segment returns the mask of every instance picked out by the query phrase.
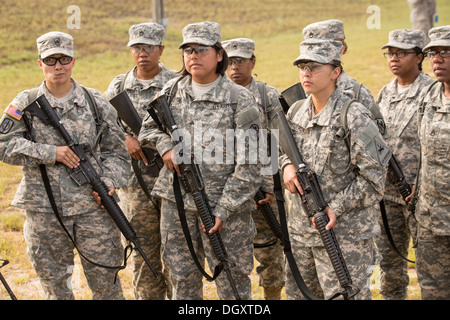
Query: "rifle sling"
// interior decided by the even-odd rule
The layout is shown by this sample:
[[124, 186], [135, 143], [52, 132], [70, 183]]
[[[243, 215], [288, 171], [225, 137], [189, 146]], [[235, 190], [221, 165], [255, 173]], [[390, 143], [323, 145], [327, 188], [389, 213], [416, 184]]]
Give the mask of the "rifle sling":
[[280, 175], [278, 170], [277, 173], [273, 175], [274, 183], [274, 191], [276, 198], [278, 208], [279, 212], [280, 223], [282, 234], [283, 249], [296, 284], [305, 298], [309, 300], [322, 300], [314, 295], [309, 289], [305, 283], [302, 277], [295, 260], [292, 250], [288, 232], [284, 202], [283, 192], [281, 184], [281, 180]]
[[189, 250], [194, 261], [198, 269], [206, 279], [210, 282], [214, 281], [221, 272], [224, 266], [221, 262], [215, 267], [213, 276], [211, 276], [205, 271], [203, 267], [199, 261], [195, 252], [194, 248], [190, 234], [185, 212], [184, 205], [183, 197], [182, 197], [180, 185], [177, 173], [174, 169], [173, 174], [174, 177], [173, 182], [173, 188], [176, 200], [177, 207], [180, 221], [182, 228]]
[[410, 260], [403, 255], [400, 251], [396, 245], [389, 227], [388, 219], [386, 211], [385, 204], [384, 200], [381, 200], [379, 204], [380, 206], [381, 215], [386, 235], [393, 250], [404, 260], [411, 263], [415, 263], [415, 261]]

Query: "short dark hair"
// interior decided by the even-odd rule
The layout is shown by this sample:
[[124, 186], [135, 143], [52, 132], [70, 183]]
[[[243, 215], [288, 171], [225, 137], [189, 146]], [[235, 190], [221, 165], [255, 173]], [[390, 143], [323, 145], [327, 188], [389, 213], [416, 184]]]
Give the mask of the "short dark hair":
[[422, 63], [425, 57], [425, 55], [423, 51], [420, 47], [414, 47], [413, 49], [416, 55], [422, 55], [422, 59], [418, 65], [419, 69], [419, 71], [422, 71]]
[[[218, 53], [222, 51], [223, 57], [222, 61], [221, 61], [217, 64], [216, 71], [217, 74], [224, 75], [227, 69], [228, 65], [228, 60], [229, 60], [228, 56], [226, 52], [223, 48], [220, 42], [218, 42], [211, 47], [215, 49], [216, 53]], [[189, 73], [186, 69], [185, 64], [184, 66], [184, 61], [183, 52], [182, 54], [182, 58], [183, 66], [182, 68], [178, 73], [182, 75], [183, 76], [189, 75]], [[186, 46], [183, 46], [181, 49], [183, 50]]]

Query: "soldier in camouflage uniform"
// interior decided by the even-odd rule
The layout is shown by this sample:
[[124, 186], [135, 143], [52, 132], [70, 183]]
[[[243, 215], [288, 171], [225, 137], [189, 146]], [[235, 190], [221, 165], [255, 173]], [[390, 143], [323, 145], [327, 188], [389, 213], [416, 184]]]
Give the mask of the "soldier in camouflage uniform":
[[[381, 134], [384, 134], [385, 125], [381, 117], [381, 113], [377, 104], [369, 89], [361, 84], [360, 88], [357, 80], [351, 77], [343, 70], [337, 82], [337, 88], [345, 93], [344, 94], [352, 98], [356, 98], [361, 104], [370, 110], [379, 127]], [[305, 40], [310, 39], [324, 39], [340, 41], [343, 45], [342, 56], [346, 53], [348, 47], [345, 41], [344, 25], [342, 21], [335, 19], [331, 19], [310, 24], [304, 28], [302, 32]]]
[[[396, 157], [408, 184], [414, 189], [419, 160], [419, 142], [417, 132], [417, 110], [418, 100], [421, 90], [432, 82], [431, 78], [422, 71], [422, 63], [424, 56], [422, 52], [425, 40], [425, 36], [421, 30], [399, 29], [389, 32], [389, 42], [381, 48], [389, 50], [384, 54], [388, 60], [388, 66], [396, 78], [381, 89], [377, 101], [386, 122], [386, 132], [384, 138]], [[407, 262], [400, 257], [392, 248], [387, 237], [381, 217], [379, 219], [382, 232], [376, 239], [376, 244], [383, 258], [380, 264], [380, 292], [385, 299], [391, 299], [402, 300], [406, 298], [409, 282], [409, 278], [407, 270]], [[407, 204], [396, 187], [390, 180], [388, 175], [385, 191], [385, 202], [386, 214], [391, 232], [395, 243], [403, 256], [407, 257], [411, 236], [414, 244], [416, 237], [416, 220], [414, 214], [408, 208]]]
[[[137, 166], [137, 173], [132, 168], [127, 187], [120, 188], [119, 193], [121, 200], [120, 205], [138, 235], [147, 237], [147, 241], [143, 243], [142, 248], [153, 265], [161, 276], [156, 278], [146, 265], [140, 254], [134, 251], [132, 255], [133, 267], [133, 286], [136, 299], [154, 300], [159, 299], [165, 299], [166, 295], [170, 295], [169, 288], [164, 277], [160, 251], [161, 240], [160, 235], [160, 200], [150, 195], [157, 177], [151, 174], [146, 167], [148, 163], [136, 136], [126, 124], [122, 122], [126, 135], [125, 142], [133, 162], [133, 167]], [[139, 115], [143, 119], [148, 113], [146, 108], [167, 81], [174, 77], [174, 73], [169, 70], [159, 61], [164, 49], [162, 41], [166, 31], [162, 25], [155, 23], [143, 23], [132, 26], [129, 30], [129, 46], [136, 65], [132, 70], [113, 79], [105, 93], [107, 98], [111, 99], [125, 89]], [[138, 173], [145, 185], [141, 187], [137, 177]]]
[[[86, 88], [92, 96], [101, 119], [103, 118], [101, 140], [96, 141], [97, 133], [96, 118], [83, 89], [70, 75], [74, 66], [73, 39], [69, 34], [58, 32], [50, 32], [38, 38], [39, 64], [46, 80], [36, 89], [23, 91], [13, 100], [0, 121], [0, 158], [5, 163], [23, 166], [23, 177], [12, 204], [27, 211], [24, 232], [28, 256], [40, 280], [46, 299], [74, 299], [70, 281], [74, 264], [74, 246], [56, 218], [45, 190], [39, 167], [45, 164], [59, 215], [81, 253], [95, 263], [105, 266], [120, 266], [123, 260], [122, 246], [120, 232], [107, 212], [101, 209], [94, 199], [92, 188], [89, 184], [80, 186], [73, 181], [69, 175], [69, 169], [76, 168], [79, 164], [79, 159], [70, 149], [57, 131], [51, 125], [45, 125], [37, 116], [31, 119], [31, 135], [34, 140], [29, 140], [22, 110], [34, 100], [31, 91], [37, 97], [44, 94], [72, 138], [79, 143], [88, 145], [94, 149], [102, 164], [101, 170], [92, 156], [90, 160], [110, 190], [110, 196], [114, 189], [125, 185], [129, 167], [123, 134], [111, 117], [111, 106], [100, 91]], [[99, 267], [81, 258], [82, 265], [91, 290], [93, 299], [124, 299], [119, 278], [114, 282], [117, 269]]]
[[[235, 83], [245, 87], [254, 95], [263, 116], [262, 122], [264, 128], [269, 128], [268, 123], [267, 114], [277, 109], [282, 109], [278, 98], [280, 94], [279, 90], [264, 83], [259, 83], [252, 76], [252, 71], [255, 66], [256, 58], [254, 54], [255, 45], [253, 40], [245, 38], [238, 38], [224, 41], [223, 40], [222, 44], [229, 58], [227, 73], [228, 77]], [[255, 210], [251, 213], [255, 224], [257, 232], [255, 239], [254, 255], [260, 264], [255, 268], [259, 276], [259, 285], [264, 288], [264, 298], [267, 300], [280, 300], [281, 296], [281, 291], [284, 286], [284, 259], [283, 248], [279, 242], [273, 243], [274, 239], [274, 235], [260, 210]], [[273, 198], [273, 179], [272, 175], [263, 175], [263, 182], [260, 189], [265, 193], [266, 199], [260, 201], [259, 204], [270, 203], [275, 215], [278, 217], [278, 210], [275, 202], [272, 202]], [[264, 91], [261, 92], [259, 85], [264, 85]]]
[[416, 209], [416, 215], [418, 223], [418, 230], [416, 254], [416, 269], [423, 299], [450, 299], [450, 245], [450, 157], [450, 69], [450, 25], [431, 29], [428, 35], [432, 41], [423, 49], [431, 61], [431, 66], [437, 81], [423, 90], [419, 101], [423, 101], [420, 106], [419, 123], [419, 137], [421, 149], [421, 163], [418, 187], [420, 188], [419, 197]]
[[[205, 191], [210, 203], [216, 223], [211, 232], [220, 231], [228, 256], [235, 265], [231, 270], [241, 299], [251, 299], [251, 282], [249, 276], [253, 268], [253, 241], [256, 230], [250, 214], [255, 207], [253, 198], [262, 181], [259, 164], [249, 164], [249, 139], [245, 144], [245, 161], [237, 162], [236, 144], [232, 154], [234, 161], [208, 163], [208, 150], [219, 140], [225, 137], [226, 131], [237, 129], [247, 130], [251, 127], [257, 129], [261, 126], [260, 114], [254, 97], [248, 90], [233, 83], [224, 76], [228, 62], [228, 58], [221, 45], [220, 25], [213, 22], [201, 22], [187, 25], [183, 30], [183, 43], [179, 46], [182, 50], [184, 65], [170, 108], [177, 125], [192, 137], [190, 146], [201, 146], [202, 159], [196, 159], [204, 181]], [[202, 276], [190, 255], [182, 229], [172, 187], [174, 170], [179, 170], [175, 161], [173, 143], [168, 135], [158, 130], [153, 120], [149, 116], [144, 122], [139, 137], [141, 145], [156, 148], [163, 158], [166, 165], [161, 171], [152, 193], [161, 199], [161, 227], [163, 260], [169, 267], [173, 289], [172, 299], [203, 299]], [[204, 263], [205, 255], [211, 270], [218, 264], [207, 237], [202, 231], [201, 221], [191, 194], [186, 194], [182, 191], [187, 220], [194, 247], [200, 262]], [[223, 271], [216, 280], [217, 291], [220, 299], [235, 299], [234, 294], [226, 276]], [[177, 80], [173, 79], [167, 83], [163, 89], [163, 93], [167, 93]], [[208, 135], [212, 131], [221, 134], [214, 143]], [[223, 160], [230, 148], [227, 143], [219, 157]], [[238, 98], [235, 104], [232, 98], [234, 92]], [[199, 151], [194, 156], [199, 157]]]
[[[343, 139], [338, 139], [336, 134], [340, 126], [340, 114], [344, 104], [349, 99], [340, 90], [336, 90], [336, 83], [341, 71], [340, 65], [342, 46], [342, 42], [327, 40], [311, 39], [302, 42], [300, 46], [300, 55], [293, 63], [299, 68], [300, 80], [308, 96], [306, 100], [296, 102], [287, 112], [287, 119], [300, 152], [306, 164], [316, 172], [325, 200], [328, 204], [325, 210], [331, 221], [326, 228], [333, 228], [354, 284], [360, 291], [354, 298], [359, 299], [371, 299], [369, 280], [373, 270], [379, 261], [379, 255], [372, 239], [381, 231], [377, 222], [378, 210], [377, 203], [382, 199], [384, 188], [384, 179], [391, 153], [382, 138], [366, 107], [355, 101], [350, 104], [347, 116], [351, 134], [349, 152]], [[312, 221], [303, 210], [298, 192], [302, 192], [296, 176], [296, 169], [290, 162], [286, 155], [281, 154], [280, 164], [289, 202], [288, 209], [289, 216], [288, 225], [294, 255], [305, 282], [314, 295], [327, 299], [340, 290], [337, 278], [319, 234]], [[286, 293], [288, 299], [303, 299], [289, 268], [287, 272]], [[346, 167], [350, 159], [351, 167]]]

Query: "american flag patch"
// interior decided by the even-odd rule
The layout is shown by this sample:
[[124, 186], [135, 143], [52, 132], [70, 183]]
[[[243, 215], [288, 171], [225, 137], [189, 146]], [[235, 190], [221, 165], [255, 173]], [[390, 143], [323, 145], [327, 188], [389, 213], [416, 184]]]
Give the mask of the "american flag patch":
[[12, 105], [11, 105], [7, 108], [6, 113], [9, 115], [14, 118], [18, 120], [20, 120], [23, 114], [22, 110]]

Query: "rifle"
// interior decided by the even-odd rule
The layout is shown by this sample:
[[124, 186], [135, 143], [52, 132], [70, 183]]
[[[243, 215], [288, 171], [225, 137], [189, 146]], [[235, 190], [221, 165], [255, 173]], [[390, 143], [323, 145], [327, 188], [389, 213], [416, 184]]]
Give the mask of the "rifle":
[[[324, 211], [327, 206], [320, 187], [316, 173], [305, 164], [299, 151], [285, 116], [284, 112], [280, 110], [275, 114], [271, 120], [272, 127], [279, 130], [280, 147], [286, 154], [297, 171], [297, 178], [303, 190], [304, 194], [300, 194], [302, 207], [309, 218], [315, 218], [315, 223], [332, 264], [340, 284], [344, 291], [335, 294], [333, 298], [341, 295], [346, 299], [352, 299], [360, 291], [352, 283], [351, 277], [346, 265], [333, 229], [325, 230], [329, 220], [327, 215]], [[293, 269], [295, 262], [290, 261], [290, 267]], [[306, 298], [311, 299], [311, 297], [302, 291]], [[298, 280], [296, 279], [298, 285], [301, 287]], [[280, 100], [284, 99], [281, 95]]]
[[[219, 232], [209, 233], [209, 230], [213, 228], [215, 223], [210, 205], [204, 189], [204, 184], [198, 164], [194, 163], [192, 155], [189, 164], [184, 161], [178, 164], [181, 174], [181, 180], [184, 190], [192, 195], [198, 212], [205, 229], [214, 253], [225, 271], [229, 282], [235, 295], [237, 300], [241, 299], [237, 290], [235, 282], [231, 274], [231, 269], [235, 265], [229, 258], [223, 243], [222, 238]], [[172, 115], [165, 95], [163, 94], [158, 96], [152, 101], [148, 110], [153, 119], [161, 131], [166, 132], [171, 136], [175, 146], [183, 146], [183, 140], [179, 134], [177, 125]], [[178, 149], [180, 157], [184, 157], [183, 152], [184, 148]], [[176, 171], [173, 175], [177, 176]]]
[[297, 83], [289, 87], [282, 92], [281, 93], [282, 99], [279, 99], [283, 109], [284, 113], [286, 114], [291, 106], [297, 101], [302, 99], [306, 99], [306, 95], [302, 86], [300, 82]]
[[254, 197], [254, 199], [257, 203], [258, 208], [261, 212], [264, 218], [268, 224], [271, 230], [274, 234], [276, 238], [282, 240], [282, 232], [281, 227], [269, 203], [262, 204], [258, 204], [258, 201], [265, 199], [265, 195], [261, 189], [259, 189], [256, 193]]
[[[109, 101], [113, 107], [117, 110], [119, 118], [125, 122], [131, 129], [134, 134], [138, 136], [142, 125], [142, 121], [135, 108], [126, 91], [123, 91], [114, 97]], [[165, 165], [161, 157], [157, 151], [149, 148], [142, 148], [143, 152], [148, 160], [148, 164], [147, 168], [151, 176], [156, 177], [159, 175], [159, 171]]]
[[[17, 299], [13, 292], [6, 281], [2, 274], [0, 272], [0, 280], [10, 296], [12, 300], [17, 300]], [[8, 264], [9, 262], [9, 261], [4, 259], [0, 259], [3, 263], [2, 264], [0, 267], [1, 268]]]
[[[52, 125], [58, 131], [72, 151], [77, 155], [80, 160], [80, 166], [74, 169], [71, 169], [70, 176], [77, 184], [82, 185], [89, 183], [95, 192], [97, 192], [101, 199], [101, 201], [106, 210], [127, 240], [134, 244], [134, 248], [139, 252], [148, 266], [157, 278], [158, 274], [151, 264], [146, 255], [141, 248], [141, 244], [133, 228], [127, 219], [114, 197], [108, 195], [108, 188], [98, 174], [87, 156], [85, 149], [86, 147], [75, 142], [66, 130], [55, 112], [44, 95], [41, 95], [22, 111], [27, 111], [37, 116], [47, 125]], [[93, 155], [92, 149], [90, 152]]]

